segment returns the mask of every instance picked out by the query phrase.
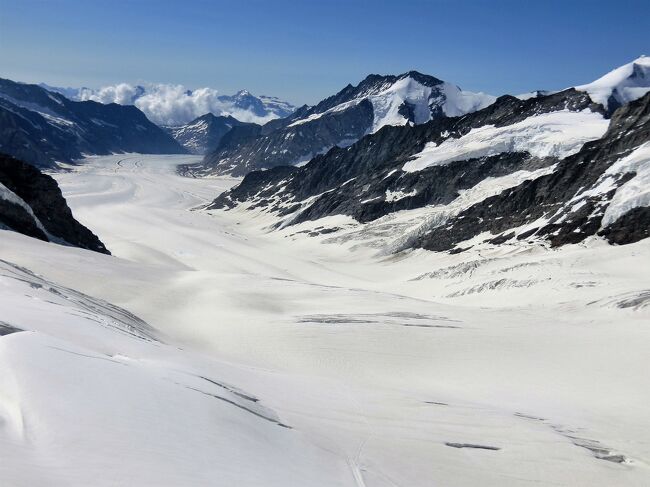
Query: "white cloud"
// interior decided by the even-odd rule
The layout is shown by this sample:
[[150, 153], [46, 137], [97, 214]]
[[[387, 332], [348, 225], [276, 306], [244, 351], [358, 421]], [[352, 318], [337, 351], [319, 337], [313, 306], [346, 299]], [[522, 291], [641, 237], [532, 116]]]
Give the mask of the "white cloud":
[[90, 100], [96, 101], [102, 103], [117, 103], [122, 105], [133, 104], [136, 99], [141, 96], [143, 91], [142, 87], [135, 86], [125, 83], [121, 83], [116, 85], [104, 87], [98, 90], [95, 90], [87, 88], [82, 88], [79, 90], [78, 97], [81, 101]]
[[85, 88], [79, 89], [78, 100], [92, 100], [103, 103], [134, 104], [153, 122], [160, 125], [181, 125], [207, 113], [212, 113], [216, 115], [230, 115], [244, 122], [266, 123], [270, 120], [288, 115], [285, 113], [279, 113], [271, 107], [265, 105], [264, 109], [261, 113], [248, 106], [235, 106], [234, 102], [231, 97], [220, 96], [217, 90], [206, 87], [193, 90], [189, 90], [182, 85], [148, 83], [143, 86], [136, 86], [124, 83], [106, 86], [96, 90]]

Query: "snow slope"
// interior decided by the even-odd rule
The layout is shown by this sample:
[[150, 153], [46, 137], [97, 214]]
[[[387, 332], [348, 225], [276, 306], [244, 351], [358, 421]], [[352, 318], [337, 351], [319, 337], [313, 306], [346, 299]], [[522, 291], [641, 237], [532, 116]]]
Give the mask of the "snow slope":
[[219, 364], [159, 342], [159, 334], [133, 316], [109, 304], [55, 284], [5, 261], [0, 264], [2, 322], [0, 332], [9, 326], [14, 332], [0, 337], [0, 418], [0, 449], [3, 459], [0, 472], [2, 486], [59, 485], [287, 485], [324, 485], [321, 479], [327, 478], [330, 485], [346, 485], [347, 466], [331, 454], [309, 444], [253, 396], [220, 381]]
[[444, 165], [455, 161], [490, 156], [506, 152], [527, 152], [536, 157], [552, 157], [564, 158], [579, 151], [585, 142], [599, 138], [606, 132], [609, 122], [601, 114], [589, 111], [575, 112], [564, 110], [529, 117], [520, 122], [502, 127], [487, 125], [473, 129], [461, 138], [449, 138], [439, 145], [428, 142], [423, 151], [403, 165], [403, 170], [409, 172], [418, 171], [434, 165]]
[[370, 132], [374, 133], [386, 125], [404, 125], [409, 121], [398, 111], [405, 102], [413, 106], [414, 123], [419, 124], [427, 122], [431, 119], [431, 104], [440, 104], [443, 111], [447, 116], [457, 116], [480, 109], [494, 102], [495, 97], [481, 93], [475, 93], [462, 91], [456, 86], [448, 82], [443, 83], [435, 100], [431, 100], [433, 89], [418, 82], [409, 76], [398, 81], [382, 92], [371, 95], [367, 98], [372, 102], [374, 113], [374, 122]]
[[351, 224], [331, 218], [266, 233], [274, 218], [265, 213], [192, 211], [238, 181], [225, 178], [189, 179], [175, 175], [174, 165], [193, 161], [190, 156], [119, 156], [90, 158], [73, 172], [56, 176], [77, 218], [101, 236], [115, 258], [47, 243], [0, 231], [0, 322], [28, 331], [0, 336], [0, 480], [8, 486], [56, 485], [204, 485], [487, 486], [639, 486], [650, 476], [650, 423], [647, 416], [648, 390], [644, 366], [650, 341], [647, 271], [639, 263], [650, 257], [649, 241], [618, 247], [594, 240], [552, 251], [524, 242], [491, 250], [478, 248], [455, 256], [418, 251], [382, 258], [371, 245], [382, 235], [400, 236], [402, 214], [391, 215], [360, 232], [357, 226], [333, 233], [319, 233], [318, 229]]
[[601, 104], [606, 108], [612, 109], [641, 97], [650, 90], [650, 57], [646, 56], [641, 56], [633, 61], [617, 68], [591, 83], [575, 87], [580, 91], [586, 91], [594, 101]]
[[604, 175], [604, 179], [612, 175], [619, 173], [635, 173], [635, 176], [617, 189], [615, 194], [603, 217], [602, 226], [605, 226], [615, 221], [624, 214], [637, 207], [645, 207], [650, 206], [650, 143], [645, 143], [628, 155], [612, 165]]

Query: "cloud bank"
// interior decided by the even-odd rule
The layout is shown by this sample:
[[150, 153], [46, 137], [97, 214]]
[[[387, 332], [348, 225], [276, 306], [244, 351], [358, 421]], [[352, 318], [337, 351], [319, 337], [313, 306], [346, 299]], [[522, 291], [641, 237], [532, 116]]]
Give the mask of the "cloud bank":
[[230, 115], [245, 122], [265, 123], [273, 119], [286, 116], [294, 110], [293, 105], [271, 97], [255, 97], [244, 90], [232, 96], [219, 95], [218, 91], [208, 87], [190, 90], [181, 85], [147, 83], [143, 85], [132, 85], [125, 82], [96, 89], [82, 88], [78, 91], [77, 99], [82, 101], [91, 100], [103, 103], [116, 103], [124, 105], [135, 105], [155, 124], [168, 126], [181, 125], [207, 113], [218, 115]]

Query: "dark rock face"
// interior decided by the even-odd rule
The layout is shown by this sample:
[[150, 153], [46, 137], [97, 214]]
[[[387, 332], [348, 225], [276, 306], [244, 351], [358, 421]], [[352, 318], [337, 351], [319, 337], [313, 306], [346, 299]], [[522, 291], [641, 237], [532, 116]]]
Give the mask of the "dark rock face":
[[338, 93], [322, 101], [313, 107], [303, 106], [286, 118], [272, 121], [262, 126], [255, 136], [250, 132], [248, 137], [221, 143], [214, 152], [207, 155], [202, 163], [191, 169], [194, 174], [229, 174], [240, 176], [257, 169], [266, 169], [280, 165], [293, 165], [308, 161], [319, 154], [323, 154], [333, 147], [347, 147], [372, 131], [378, 115], [369, 97], [382, 93], [388, 98], [395, 95], [385, 93], [399, 81], [412, 81], [430, 90], [425, 106], [417, 107], [406, 101], [397, 108], [405, 123], [419, 124], [433, 118], [445, 117], [443, 107], [447, 100], [444, 81], [413, 71], [398, 76], [370, 75], [356, 86], [349, 85]]
[[373, 120], [372, 104], [366, 100], [345, 110], [325, 115], [311, 122], [293, 126], [288, 126], [264, 135], [264, 126], [260, 130], [258, 136], [244, 139], [231, 139], [217, 147], [216, 151], [206, 156], [202, 165], [209, 168], [205, 171], [241, 176], [255, 169], [271, 167], [297, 162], [301, 160], [306, 161], [338, 144], [344, 145], [365, 135]]
[[[598, 234], [604, 213], [615, 191], [591, 194], [587, 190], [594, 187], [604, 176], [605, 171], [615, 162], [643, 143], [650, 140], [650, 93], [643, 97], [620, 108], [614, 113], [608, 131], [601, 139], [585, 144], [580, 152], [561, 161], [553, 173], [522, 184], [472, 206], [441, 227], [434, 229], [416, 242], [414, 246], [432, 250], [448, 250], [460, 243], [485, 231], [497, 235], [547, 217], [547, 222], [518, 235], [518, 240], [536, 236], [546, 239], [554, 246], [579, 242], [590, 236]], [[625, 215], [601, 232], [610, 242], [619, 244], [632, 243], [648, 233], [647, 209], [638, 209]], [[618, 188], [634, 175], [627, 173], [611, 175], [612, 185]]]
[[[531, 171], [549, 166], [550, 173], [522, 183], [484, 200], [451, 217], [439, 226], [425, 229], [407, 245], [438, 251], [460, 251], [459, 244], [484, 232], [492, 233], [491, 243], [500, 244], [512, 239], [544, 238], [554, 246], [578, 242], [589, 236], [600, 234], [613, 243], [630, 243], [648, 235], [648, 210], [637, 209], [626, 214], [607, 228], [601, 229], [602, 217], [616, 189], [635, 174], [603, 174], [610, 166], [650, 138], [650, 94], [617, 110], [613, 115], [607, 132], [601, 139], [586, 143], [579, 152], [564, 159], [532, 157], [528, 152], [506, 152], [488, 157], [456, 161], [442, 166], [431, 166], [418, 172], [405, 172], [400, 168], [429, 142], [442, 143], [445, 139], [461, 137], [474, 128], [486, 125], [504, 127], [535, 115], [562, 110], [581, 111], [585, 109], [605, 114], [604, 107], [592, 102], [587, 94], [570, 89], [559, 93], [522, 100], [505, 95], [483, 110], [460, 117], [435, 119], [419, 126], [386, 127], [345, 149], [335, 148], [300, 168], [283, 166], [248, 174], [240, 185], [221, 195], [212, 203], [211, 208], [231, 208], [243, 202], [276, 214], [290, 224], [338, 214], [351, 216], [360, 222], [369, 222], [393, 212], [452, 202], [462, 190], [471, 188], [486, 178], [504, 176], [520, 170]], [[604, 178], [609, 178], [612, 189], [605, 192], [590, 192]], [[547, 219], [541, 226], [518, 232], [514, 230], [543, 218]]]
[[167, 132], [180, 144], [191, 153], [202, 155], [215, 150], [221, 141], [225, 134], [229, 132], [233, 127], [255, 125], [242, 122], [230, 116], [216, 116], [210, 113], [208, 113], [184, 125], [171, 127], [164, 127]]
[[646, 238], [650, 237], [650, 207], [637, 207], [626, 213], [614, 222], [598, 233], [613, 244], [622, 244], [633, 243]]
[[40, 167], [54, 167], [56, 161], [71, 161], [81, 156], [81, 151], [77, 148], [74, 136], [66, 131], [58, 129], [49, 124], [41, 114], [15, 106], [0, 97], [0, 150]]
[[159, 127], [150, 122], [142, 112], [135, 107], [112, 104], [106, 105], [91, 101], [77, 102], [69, 100], [62, 95], [50, 92], [36, 85], [22, 84], [0, 78], [0, 150], [40, 167], [54, 167], [57, 161], [70, 163], [86, 154], [104, 155], [116, 152], [165, 153], [187, 153], [185, 149]]
[[[503, 126], [522, 120], [529, 116], [553, 111], [570, 105], [575, 111], [590, 108], [598, 111], [601, 107], [593, 104], [587, 96], [570, 89], [562, 94], [522, 101], [512, 97], [501, 97], [492, 105], [480, 111], [460, 117], [435, 119], [428, 123], [416, 126], [393, 127], [388, 126], [345, 149], [335, 148], [300, 168], [275, 168], [261, 173], [255, 172], [246, 176], [240, 185], [225, 193], [215, 200], [213, 207], [229, 207], [255, 197], [260, 201], [273, 197], [277, 200], [275, 205], [269, 205], [269, 210], [287, 214], [286, 206], [314, 196], [319, 197], [295, 216], [295, 223], [330, 215], [345, 214], [365, 223], [397, 210], [418, 208], [430, 204], [447, 204], [458, 195], [458, 190], [469, 188], [485, 177], [503, 175], [521, 169], [537, 169], [556, 161], [532, 158], [526, 153], [508, 153], [476, 160], [460, 161], [444, 166], [435, 166], [413, 173], [404, 172], [400, 169], [413, 155], [421, 152], [427, 142], [442, 143], [446, 138], [463, 136], [473, 128], [488, 124]], [[415, 194], [392, 201], [386, 199], [386, 193]]]
[[55, 180], [49, 176], [42, 173], [33, 166], [8, 156], [0, 154], [0, 184], [11, 192], [18, 198], [18, 202], [0, 197], [0, 227], [8, 228], [23, 234], [46, 241], [52, 241], [79, 247], [103, 253], [110, 254], [105, 246], [92, 232], [75, 220]]

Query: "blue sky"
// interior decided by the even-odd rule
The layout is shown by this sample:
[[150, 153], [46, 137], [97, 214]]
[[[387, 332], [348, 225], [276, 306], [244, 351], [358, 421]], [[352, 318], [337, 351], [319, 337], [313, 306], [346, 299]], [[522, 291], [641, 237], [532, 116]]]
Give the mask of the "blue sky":
[[17, 80], [67, 86], [97, 87], [107, 84], [144, 81], [183, 84], [190, 88], [209, 86], [228, 94], [243, 88], [258, 94], [275, 95], [298, 104], [315, 102], [372, 73], [398, 73], [415, 69], [455, 83], [463, 88], [496, 94], [525, 92], [534, 89], [557, 89], [593, 80], [613, 68], [650, 51], [650, 0], [587, 1], [411, 0], [394, 1], [336, 0], [243, 0], [221, 1], [189, 0], [113, 0], [109, 1], [37, 0], [0, 0], [0, 76]]

